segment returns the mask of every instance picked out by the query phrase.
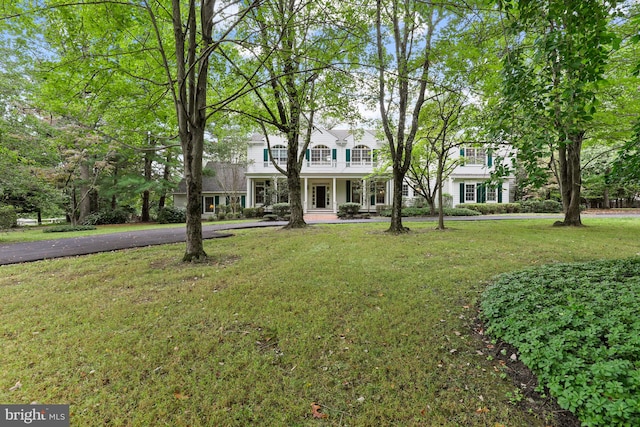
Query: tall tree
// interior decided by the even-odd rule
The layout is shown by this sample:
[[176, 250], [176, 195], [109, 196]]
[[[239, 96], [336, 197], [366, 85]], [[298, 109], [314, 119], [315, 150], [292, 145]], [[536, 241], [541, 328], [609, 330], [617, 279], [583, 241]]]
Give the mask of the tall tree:
[[444, 17], [444, 9], [430, 1], [419, 2], [398, 0], [376, 0], [375, 19], [376, 54], [375, 63], [377, 70], [377, 98], [384, 135], [390, 150], [394, 188], [391, 221], [388, 231], [394, 233], [402, 233], [409, 230], [402, 225], [402, 185], [410, 165], [413, 146], [418, 129], [420, 112], [425, 100], [430, 68], [433, 60], [432, 45], [436, 29]]
[[518, 127], [529, 131], [519, 133], [519, 139], [514, 142], [519, 150], [521, 159], [526, 159], [532, 173], [540, 156], [550, 156], [560, 187], [565, 217], [556, 225], [581, 226], [580, 207], [581, 177], [581, 152], [588, 128], [587, 124], [593, 119], [597, 103], [597, 83], [602, 79], [611, 49], [616, 40], [607, 27], [616, 3], [597, 0], [570, 0], [541, 2], [534, 0], [500, 0], [499, 5], [507, 20], [507, 36], [509, 45], [503, 59], [503, 115], [501, 123], [511, 127]]
[[347, 69], [351, 65], [347, 60], [348, 56], [356, 54], [358, 40], [351, 37], [356, 21], [357, 5], [315, 0], [266, 0], [260, 7], [255, 9], [243, 27], [246, 37], [243, 45], [244, 51], [249, 53], [246, 63], [251, 64], [258, 63], [263, 67], [259, 73], [248, 72], [243, 66], [236, 70], [253, 89], [253, 98], [244, 100], [243, 105], [235, 110], [253, 118], [266, 136], [269, 153], [272, 147], [268, 136], [277, 133], [285, 136], [287, 143], [287, 165], [278, 164], [270, 154], [274, 167], [287, 178], [291, 213], [287, 228], [297, 228], [306, 226], [303, 216], [302, 192], [300, 176], [308, 147], [318, 119], [335, 116], [348, 120], [350, 112], [349, 88], [353, 84]]
[[174, 104], [184, 164], [184, 172], [187, 190], [186, 250], [182, 261], [198, 261], [207, 257], [203, 247], [201, 215], [202, 211], [202, 168], [204, 140], [207, 123], [211, 113], [242, 92], [241, 88], [236, 92], [227, 93], [210, 104], [207, 97], [210, 92], [210, 58], [218, 52], [222, 44], [229, 41], [229, 37], [239, 23], [259, 4], [260, 0], [248, 2], [234, 0], [217, 3], [213, 0], [188, 0], [186, 4], [178, 0], [171, 0], [170, 20], [174, 35], [168, 39], [164, 25], [167, 11], [161, 1], [146, 0], [144, 4], [152, 23], [166, 75], [166, 82]]
[[438, 209], [438, 224], [437, 229], [444, 230], [444, 207], [443, 184], [446, 179], [460, 163], [459, 159], [451, 159], [450, 156], [453, 149], [462, 143], [456, 136], [460, 136], [461, 126], [460, 115], [464, 107], [464, 97], [459, 93], [445, 92], [434, 96], [431, 101], [421, 112], [421, 123], [416, 143], [412, 152], [412, 161], [407, 173], [408, 178], [416, 193], [421, 195], [428, 201], [432, 215], [436, 215], [436, 205]]

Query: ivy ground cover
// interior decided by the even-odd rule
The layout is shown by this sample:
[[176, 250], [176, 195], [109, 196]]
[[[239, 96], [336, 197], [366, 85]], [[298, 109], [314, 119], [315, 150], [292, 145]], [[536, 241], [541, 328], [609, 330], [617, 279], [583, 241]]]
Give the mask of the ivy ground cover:
[[538, 377], [540, 384], [548, 389], [562, 407], [575, 413], [585, 426], [640, 426], [640, 304], [640, 256], [627, 259], [582, 263], [556, 264], [502, 275], [486, 290], [482, 303], [483, 313], [489, 325], [489, 332], [519, 349], [521, 359]]

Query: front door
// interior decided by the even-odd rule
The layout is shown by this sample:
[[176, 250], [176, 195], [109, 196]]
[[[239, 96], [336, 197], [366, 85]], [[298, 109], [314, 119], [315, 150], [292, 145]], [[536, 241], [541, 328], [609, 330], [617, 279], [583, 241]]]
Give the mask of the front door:
[[326, 186], [316, 186], [316, 208], [326, 208]]

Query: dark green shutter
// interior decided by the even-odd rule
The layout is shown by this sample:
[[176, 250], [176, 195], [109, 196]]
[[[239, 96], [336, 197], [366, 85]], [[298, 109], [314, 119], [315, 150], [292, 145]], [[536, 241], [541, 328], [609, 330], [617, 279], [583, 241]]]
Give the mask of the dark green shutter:
[[492, 167], [493, 163], [492, 155], [492, 151], [493, 150], [489, 149], [487, 155], [487, 165], [488, 167]]
[[246, 197], [247, 196], [243, 195], [241, 197], [241, 207], [244, 208], [246, 207]]
[[460, 198], [460, 203], [465, 203], [465, 185], [464, 183], [460, 183], [460, 187], [459, 185], [460, 191], [460, 195], [459, 200]]
[[348, 180], [346, 182], [346, 202], [349, 203], [351, 202], [351, 182], [352, 181]]
[[337, 149], [332, 149], [332, 159], [333, 161], [337, 160]]
[[378, 153], [379, 150], [375, 149], [373, 150], [372, 151], [372, 159], [374, 163], [377, 161], [377, 157]]
[[269, 160], [269, 154], [268, 152], [269, 150], [265, 148], [263, 152], [263, 156], [264, 162], [268, 162]]
[[465, 153], [465, 149], [464, 148], [460, 148], [460, 156], [464, 157]]
[[219, 205], [219, 200], [220, 196], [215, 196], [214, 199], [214, 203], [216, 207]]
[[310, 149], [307, 149], [305, 155], [306, 160], [309, 161], [310, 157]]
[[350, 164], [350, 159], [351, 151], [350, 149], [346, 149], [346, 162], [348, 167]]
[[478, 203], [485, 203], [486, 201], [486, 188], [485, 184], [477, 184], [477, 188], [476, 201]]
[[498, 193], [497, 195], [498, 203], [502, 203], [503, 199], [502, 198], [502, 185], [501, 183], [498, 187], [497, 191]]

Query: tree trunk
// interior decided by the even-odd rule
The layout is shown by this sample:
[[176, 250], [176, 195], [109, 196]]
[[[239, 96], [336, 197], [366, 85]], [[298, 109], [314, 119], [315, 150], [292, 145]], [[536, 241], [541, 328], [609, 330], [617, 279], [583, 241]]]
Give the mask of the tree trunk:
[[400, 169], [394, 167], [393, 174], [393, 200], [391, 214], [391, 221], [390, 226], [387, 232], [395, 234], [399, 234], [408, 232], [409, 228], [403, 226], [402, 221], [402, 184], [404, 180], [404, 174]]
[[609, 183], [611, 171], [611, 168], [607, 167], [605, 171], [605, 184], [603, 192], [603, 208], [605, 209], [609, 209], [611, 208], [610, 203], [610, 194]]
[[445, 230], [444, 219], [444, 200], [442, 188], [442, 184], [443, 166], [442, 158], [440, 155], [438, 164], [436, 180], [436, 188], [438, 196], [438, 226], [435, 228], [438, 230]]
[[581, 226], [580, 206], [581, 194], [581, 169], [580, 162], [582, 141], [584, 136], [584, 131], [569, 135], [569, 140], [564, 146], [560, 147], [559, 153], [560, 171], [560, 183], [564, 213], [565, 214], [564, 221], [558, 221], [553, 225], [562, 226]]
[[205, 260], [207, 255], [203, 248], [202, 227], [201, 219], [202, 211], [202, 150], [195, 149], [193, 148], [202, 145], [204, 138], [204, 129], [192, 128], [186, 146], [183, 147], [185, 176], [187, 196], [186, 225], [186, 249], [183, 258], [183, 262], [196, 262]]
[[[164, 183], [168, 183], [171, 177], [171, 166], [170, 166], [172, 158], [171, 149], [167, 148], [166, 162], [164, 166], [163, 175], [163, 179]], [[158, 210], [160, 210], [165, 206], [166, 202], [166, 190], [164, 186], [162, 186], [162, 192], [159, 199], [158, 206]]]
[[[142, 198], [141, 222], [150, 222], [150, 192], [147, 188], [143, 193]], [[145, 182], [148, 186], [151, 180], [152, 170], [152, 161], [151, 152], [147, 151], [145, 154], [144, 163], [144, 174]]]
[[91, 179], [90, 171], [89, 166], [87, 162], [83, 161], [80, 165], [80, 177], [82, 181], [80, 188], [80, 195], [79, 208], [78, 223], [82, 223], [86, 217], [91, 213], [90, 183]]
[[289, 188], [290, 204], [291, 215], [288, 223], [285, 227], [286, 229], [303, 228], [307, 226], [307, 225], [304, 219], [304, 211], [302, 201], [302, 195], [300, 177], [297, 170], [289, 170], [288, 172], [287, 183]]

